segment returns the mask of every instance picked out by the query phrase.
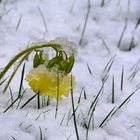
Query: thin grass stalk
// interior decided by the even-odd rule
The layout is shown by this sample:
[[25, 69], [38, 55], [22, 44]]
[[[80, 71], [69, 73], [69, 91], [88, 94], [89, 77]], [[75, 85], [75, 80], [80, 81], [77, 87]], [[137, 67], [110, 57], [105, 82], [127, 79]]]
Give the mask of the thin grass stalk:
[[46, 105], [47, 107], [50, 103], [50, 100], [49, 95], [47, 99]]
[[38, 92], [37, 95], [37, 106], [39, 110], [40, 108], [40, 92]]
[[102, 82], [105, 83], [105, 82], [108, 78], [109, 76], [109, 72], [114, 62], [115, 58], [116, 55], [114, 55], [108, 62], [105, 67], [103, 71], [104, 73], [104, 77], [102, 78]]
[[65, 140], [69, 140], [71, 136], [72, 135], [68, 136], [69, 137]]
[[129, 16], [130, 11], [130, 8], [131, 0], [128, 0], [128, 9], [127, 7], [128, 11], [127, 10]]
[[22, 15], [21, 15], [18, 22], [16, 27], [16, 31], [18, 31], [22, 18]]
[[29, 102], [35, 98], [38, 94], [33, 95], [27, 102], [25, 102], [20, 108], [20, 109], [24, 108]]
[[124, 105], [135, 93], [140, 87], [138, 88], [127, 97], [116, 109], [113, 113], [112, 116], [115, 114], [116, 114], [116, 111], [117, 113], [119, 109], [120, 110]]
[[23, 82], [25, 70], [25, 62], [22, 69], [21, 79], [20, 83], [18, 96], [21, 96], [21, 91], [23, 86]]
[[64, 120], [66, 113], [63, 115], [62, 121], [61, 119], [60, 126], [61, 126]]
[[87, 23], [89, 16], [91, 4], [90, 5], [90, 0], [88, 0], [88, 8], [85, 20], [82, 32], [81, 37], [79, 43], [79, 45], [81, 45], [83, 41], [84, 36], [87, 25]]
[[[15, 100], [13, 98], [13, 94], [11, 88], [9, 87], [10, 94], [11, 100], [11, 104], [13, 104], [13, 100]], [[13, 107], [13, 106], [14, 105], [10, 106]]]
[[41, 9], [40, 8], [39, 6], [38, 9], [41, 16], [45, 29], [46, 33], [48, 32], [47, 25], [45, 18]]
[[67, 123], [67, 127], [70, 119], [71, 110], [71, 108], [68, 113]]
[[[7, 12], [6, 10], [4, 14], [0, 16], [0, 20], [2, 20], [3, 17], [7, 15], [8, 15], [8, 13], [14, 8], [11, 8], [7, 10]], [[4, 8], [5, 8], [5, 7], [4, 6]]]
[[92, 123], [92, 130], [94, 130], [94, 126], [95, 128], [94, 123], [94, 111], [92, 115], [92, 121], [91, 119]]
[[20, 97], [17, 107], [18, 110], [20, 104], [23, 97], [26, 92], [26, 88], [23, 92], [22, 97], [20, 94], [20, 96], [19, 99]]
[[121, 80], [121, 92], [123, 89], [124, 77], [124, 66], [122, 67]]
[[136, 30], [139, 25], [140, 23], [140, 18], [139, 18], [136, 24], [135, 28]]
[[135, 48], [134, 36], [132, 36], [131, 41], [129, 47], [129, 51], [130, 51], [134, 48]]
[[43, 136], [41, 127], [39, 125], [40, 135], [40, 140], [43, 140]]
[[[74, 113], [75, 111], [75, 114], [78, 109], [79, 105], [75, 108]], [[72, 118], [74, 114], [72, 112], [70, 119]]]
[[99, 97], [99, 95], [100, 95], [102, 90], [104, 86], [104, 85], [103, 83], [98, 93], [95, 98], [91, 104], [88, 112], [88, 117], [92, 109], [96, 103]]
[[19, 62], [17, 66], [10, 77], [3, 91], [4, 94], [7, 90], [7, 89], [9, 86], [12, 80], [18, 69], [26, 58], [27, 58], [30, 53], [30, 52], [26, 54]]
[[11, 137], [13, 140], [17, 140], [15, 137], [11, 136]]
[[79, 137], [77, 126], [76, 118], [75, 111], [74, 103], [73, 92], [73, 85], [72, 80], [73, 82], [72, 77], [72, 73], [71, 76], [71, 99], [72, 105], [73, 115], [74, 125], [76, 134], [77, 140], [80, 140]]
[[90, 75], [91, 74], [92, 76], [92, 72], [89, 65], [88, 64], [87, 62], [87, 67]]
[[111, 58], [106, 65], [103, 71], [109, 71], [109, 69], [112, 65], [112, 63], [113, 63], [116, 56], [115, 54], [112, 58], [111, 56]]
[[58, 108], [59, 96], [59, 89], [60, 91], [59, 86], [59, 72], [57, 72], [57, 101], [55, 114], [55, 119], [57, 116]]
[[8, 77], [4, 79], [0, 84], [0, 87], [8, 78]]
[[37, 121], [41, 115], [41, 113], [36, 117], [35, 121]]
[[73, 0], [72, 5], [69, 12], [72, 13], [72, 11], [73, 11], [76, 0]]
[[127, 28], [127, 22], [126, 22], [122, 32], [117, 46], [118, 46], [119, 49], [121, 44], [121, 43], [125, 32]]
[[21, 98], [19, 97], [18, 97], [11, 103], [12, 104], [8, 106], [3, 112], [4, 113], [8, 111], [12, 106], [13, 108], [13, 106], [18, 100], [19, 99]]
[[104, 45], [106, 49], [109, 54], [111, 53], [109, 48], [107, 44], [104, 39], [100, 37], [100, 38]]
[[100, 127], [102, 128], [105, 123], [108, 119], [110, 117], [111, 117], [112, 114], [116, 107], [114, 107], [107, 115], [99, 126]]
[[101, 5], [101, 7], [103, 7], [105, 3], [105, 0], [102, 0]]
[[84, 91], [84, 98], [86, 101], [87, 98], [85, 88]]
[[84, 88], [82, 88], [82, 89], [79, 96], [78, 103], [79, 105], [81, 98]]
[[135, 70], [128, 78], [131, 82], [139, 71], [140, 69], [140, 68], [139, 68]]
[[115, 100], [115, 96], [114, 83], [114, 76], [113, 74], [112, 81], [112, 104], [114, 104]]
[[140, 57], [137, 62], [135, 62], [137, 63], [133, 65], [130, 69], [131, 72], [134, 68], [134, 72], [135, 71], [137, 70], [140, 63]]
[[98, 102], [98, 98], [95, 102], [94, 106], [92, 107], [91, 114], [90, 114], [87, 126], [86, 136], [86, 140], [88, 140], [88, 134], [91, 121], [93, 114], [95, 110], [96, 106]]
[[29, 125], [25, 128], [26, 130], [33, 126], [31, 123], [30, 125]]

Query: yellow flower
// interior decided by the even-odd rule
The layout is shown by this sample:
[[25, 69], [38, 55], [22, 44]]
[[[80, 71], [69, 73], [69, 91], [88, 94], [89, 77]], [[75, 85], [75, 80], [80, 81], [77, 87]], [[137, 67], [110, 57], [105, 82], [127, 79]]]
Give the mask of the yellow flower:
[[[58, 90], [58, 76], [57, 72], [53, 70], [49, 70], [43, 65], [39, 65], [37, 68], [33, 68], [29, 73], [26, 78], [26, 79], [28, 82], [33, 91], [40, 94], [40, 95], [49, 96], [51, 98], [57, 98]], [[62, 96], [68, 96], [70, 92], [71, 84], [71, 77], [68, 75], [63, 75], [63, 77], [60, 73], [59, 80], [59, 97], [58, 99], [59, 101], [62, 100]], [[73, 76], [73, 86], [75, 86], [75, 79]]]

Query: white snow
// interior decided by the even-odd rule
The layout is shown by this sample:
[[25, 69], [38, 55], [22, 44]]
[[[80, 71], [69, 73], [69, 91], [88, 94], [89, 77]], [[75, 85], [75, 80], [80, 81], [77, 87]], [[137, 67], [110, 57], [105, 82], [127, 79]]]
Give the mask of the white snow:
[[[139, 104], [140, 100], [140, 90], [138, 90], [122, 108], [106, 122], [102, 128], [99, 128], [99, 126], [106, 116], [115, 106], [119, 106], [136, 88], [139, 81], [140, 73], [139, 71], [140, 65], [139, 61], [140, 57], [140, 25], [135, 29], [136, 24], [140, 16], [140, 0], [105, 0], [105, 5], [101, 7], [102, 0], [90, 0], [91, 4], [90, 12], [82, 44], [80, 47], [79, 42], [83, 28], [87, 11], [88, 0], [1, 0], [0, 5], [0, 69], [5, 67], [9, 60], [14, 57], [17, 53], [31, 45], [33, 42], [48, 41], [52, 40], [58, 37], [63, 37], [77, 44], [77, 52], [76, 61], [72, 72], [76, 79], [77, 85], [74, 94], [75, 108], [78, 106], [76, 113], [78, 130], [80, 138], [80, 140], [86, 140], [86, 128], [83, 126], [86, 121], [87, 114], [90, 106], [102, 85], [102, 79], [105, 74], [104, 69], [110, 59], [114, 56], [114, 62], [109, 72], [109, 76], [104, 86], [103, 92], [99, 96], [98, 102], [94, 114], [94, 128], [89, 128], [88, 140], [140, 140], [140, 108]], [[40, 140], [40, 134], [42, 131], [42, 140], [76, 140], [76, 137], [73, 120], [73, 116], [68, 122], [69, 113], [72, 114], [71, 95], [59, 103], [57, 118], [55, 119], [56, 100], [51, 100], [50, 105], [42, 107], [39, 111], [37, 108], [37, 104], [36, 99], [32, 100], [24, 109], [16, 109], [16, 105], [5, 113], [2, 112], [11, 104], [10, 89], [3, 95], [2, 93], [4, 86], [3, 84], [0, 88], [0, 140], [10, 140], [14, 139], [19, 140]], [[21, 73], [21, 68], [10, 85], [13, 92], [14, 100], [17, 97], [19, 88]], [[33, 94], [25, 79], [24, 82], [24, 88], [28, 88], [25, 95], [21, 102], [20, 106], [24, 104]], [[115, 103], [111, 104], [112, 80], [114, 74], [115, 92]], [[83, 87], [88, 98], [85, 101], [83, 94], [79, 105], [77, 104], [80, 94]], [[124, 84], [122, 92], [120, 89], [122, 67], [124, 67]], [[26, 63], [26, 75], [32, 67], [32, 57], [30, 57], [28, 63]], [[117, 46], [121, 35], [125, 25], [127, 20], [127, 26], [119, 48]], [[128, 52], [128, 50], [132, 37], [134, 37], [135, 48]], [[131, 74], [137, 70], [138, 71], [133, 79], [131, 79]], [[93, 74], [89, 73], [87, 65], [88, 64]], [[11, 69], [5, 78], [14, 70]], [[46, 28], [44, 24], [43, 17], [44, 17], [46, 24]], [[21, 18], [21, 21], [17, 30], [18, 23]], [[109, 52], [105, 45], [106, 44], [109, 50]]]

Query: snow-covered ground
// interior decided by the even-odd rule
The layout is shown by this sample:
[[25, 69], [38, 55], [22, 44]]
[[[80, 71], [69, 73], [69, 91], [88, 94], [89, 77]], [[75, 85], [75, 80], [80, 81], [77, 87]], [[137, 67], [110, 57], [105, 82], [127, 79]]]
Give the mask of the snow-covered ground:
[[[100, 90], [104, 76], [107, 74], [108, 78], [99, 97], [92, 119], [91, 125], [89, 129], [88, 140], [140, 140], [140, 108], [139, 104], [140, 100], [140, 90], [138, 89], [122, 108], [119, 109], [113, 116], [108, 118], [103, 127], [99, 127], [102, 122], [111, 110], [115, 107], [117, 108], [125, 99], [139, 87], [140, 67], [140, 28], [137, 24], [140, 17], [140, 0], [104, 0], [104, 5], [101, 6], [102, 0], [15, 0], [1, 0], [0, 5], [0, 68], [4, 68], [11, 58], [19, 52], [28, 47], [32, 42], [49, 41], [54, 39], [57, 37], [63, 37], [76, 43], [77, 45], [77, 52], [76, 61], [72, 72], [76, 79], [77, 85], [74, 94], [75, 108], [78, 106], [76, 113], [78, 131], [80, 140], [85, 140], [87, 131], [84, 124], [88, 121], [87, 114], [91, 104]], [[4, 84], [0, 88], [0, 140], [41, 140], [41, 132], [43, 140], [77, 140], [74, 127], [73, 118], [67, 119], [72, 113], [71, 96], [67, 97], [63, 101], [59, 102], [59, 107], [57, 117], [55, 120], [55, 114], [56, 100], [52, 100], [49, 106], [46, 106], [38, 110], [36, 106], [36, 100], [31, 101], [24, 109], [18, 110], [15, 106], [4, 113], [3, 112], [11, 103], [10, 98], [11, 100], [9, 89], [3, 96], [2, 92]], [[21, 69], [17, 74], [10, 86], [13, 92], [14, 99], [18, 94], [20, 79]], [[26, 95], [20, 104], [22, 104], [33, 95], [25, 79], [24, 81], [24, 88], [28, 88]], [[79, 43], [83, 29], [86, 17], [88, 17], [85, 32], [80, 46]], [[112, 80], [114, 76], [114, 85], [115, 103], [112, 105]], [[28, 73], [32, 66], [31, 57], [26, 65], [26, 73]], [[123, 88], [121, 91], [121, 81], [122, 69], [124, 69], [123, 84]], [[133, 40], [135, 48], [129, 51], [129, 47]], [[82, 89], [82, 94], [80, 103], [78, 105], [78, 101]], [[86, 93], [87, 99], [84, 99], [84, 92]], [[124, 32], [121, 42], [120, 39], [124, 30]], [[90, 10], [88, 7], [88, 2], [90, 2]], [[107, 65], [111, 58], [111, 62]], [[89, 17], [87, 15], [89, 10]], [[104, 68], [108, 65], [107, 69]]]

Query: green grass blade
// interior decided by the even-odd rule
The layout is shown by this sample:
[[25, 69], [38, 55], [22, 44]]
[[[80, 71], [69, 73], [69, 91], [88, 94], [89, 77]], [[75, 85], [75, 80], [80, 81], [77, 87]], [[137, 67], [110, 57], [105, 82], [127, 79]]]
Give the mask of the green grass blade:
[[87, 62], [87, 67], [90, 74], [92, 75], [92, 72], [89, 65], [88, 64]]
[[71, 76], [71, 99], [72, 105], [73, 115], [74, 125], [76, 134], [77, 140], [80, 140], [79, 137], [77, 125], [76, 118], [75, 109], [74, 104], [73, 91], [73, 85], [72, 80], [73, 82], [72, 77], [72, 73]]
[[112, 83], [112, 104], [114, 104], [115, 100], [115, 95], [114, 82], [114, 76], [113, 74]]
[[38, 94], [36, 94], [32, 96], [28, 101], [24, 103], [20, 109], [24, 108], [29, 102], [35, 98]]
[[30, 53], [31, 52], [28, 53], [22, 58], [13, 72], [6, 85], [3, 91], [4, 94], [7, 90], [7, 89], [9, 86], [12, 80], [18, 69], [26, 58], [27, 58]]
[[99, 126], [99, 127], [103, 127], [104, 123], [106, 122], [109, 117], [111, 117], [112, 114], [116, 107], [114, 107], [107, 115]]
[[102, 90], [104, 86], [104, 84], [103, 84], [100, 89], [98, 93], [93, 101], [90, 106], [90, 108], [88, 112], [88, 117], [90, 113], [98, 98], [99, 98], [99, 94], [100, 95]]
[[123, 89], [123, 85], [124, 81], [123, 83], [124, 79], [124, 66], [122, 67], [121, 80], [121, 92]]
[[21, 91], [23, 86], [23, 82], [25, 70], [25, 62], [22, 69], [21, 79], [20, 83], [18, 96], [21, 96]]

